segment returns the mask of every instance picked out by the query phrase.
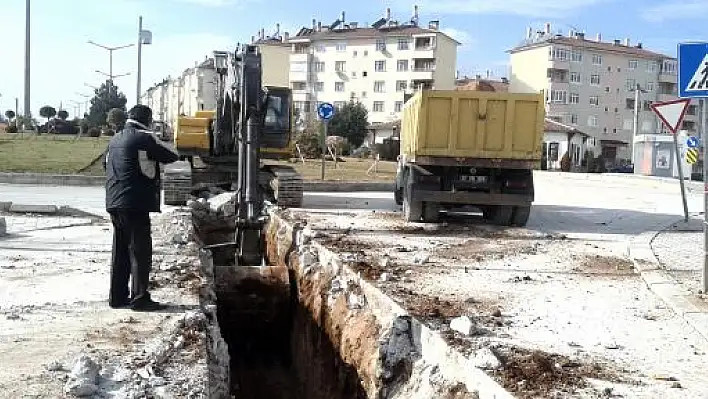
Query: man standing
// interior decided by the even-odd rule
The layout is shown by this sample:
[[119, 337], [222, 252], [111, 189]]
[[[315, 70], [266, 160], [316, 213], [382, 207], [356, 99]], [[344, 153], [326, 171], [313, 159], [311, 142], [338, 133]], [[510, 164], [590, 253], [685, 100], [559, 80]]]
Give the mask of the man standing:
[[[122, 131], [116, 133], [109, 143], [104, 162], [106, 173], [106, 208], [111, 217], [114, 229], [109, 304], [113, 309], [128, 306], [137, 311], [163, 310], [166, 306], [152, 300], [148, 291], [149, 275], [152, 265], [152, 246], [150, 212], [160, 212], [160, 170], [159, 163], [171, 163], [178, 160], [178, 155], [158, 142], [149, 129], [152, 123], [152, 112], [149, 107], [137, 104], [128, 113], [128, 118]], [[129, 296], [128, 284], [131, 274], [132, 279]]]

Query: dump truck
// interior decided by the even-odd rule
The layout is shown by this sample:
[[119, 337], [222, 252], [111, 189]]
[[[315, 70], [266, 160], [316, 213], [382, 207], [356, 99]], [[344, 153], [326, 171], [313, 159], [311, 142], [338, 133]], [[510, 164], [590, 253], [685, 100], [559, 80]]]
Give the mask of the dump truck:
[[409, 222], [434, 222], [439, 219], [440, 211], [462, 206], [473, 206], [481, 211], [485, 220], [497, 225], [514, 226], [526, 226], [534, 197], [533, 169], [540, 166], [545, 112], [543, 92], [529, 93], [425, 90], [417, 93], [406, 102], [403, 112], [401, 131], [401, 153], [398, 159], [394, 196], [397, 203], [403, 207], [402, 217]]

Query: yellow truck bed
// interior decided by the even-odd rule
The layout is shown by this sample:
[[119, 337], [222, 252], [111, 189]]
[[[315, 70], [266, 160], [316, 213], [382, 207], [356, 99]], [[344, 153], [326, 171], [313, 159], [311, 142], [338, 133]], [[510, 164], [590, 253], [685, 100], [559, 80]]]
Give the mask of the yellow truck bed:
[[407, 102], [403, 112], [401, 131], [401, 153], [411, 162], [434, 159], [439, 157], [465, 159], [473, 158], [535, 161], [541, 158], [545, 111], [543, 93], [531, 94], [496, 92], [462, 91], [432, 91], [420, 91]]

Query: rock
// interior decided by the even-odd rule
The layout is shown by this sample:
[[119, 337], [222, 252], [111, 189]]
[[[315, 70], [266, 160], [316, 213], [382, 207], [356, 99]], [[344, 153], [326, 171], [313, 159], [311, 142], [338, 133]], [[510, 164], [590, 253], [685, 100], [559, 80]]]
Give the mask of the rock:
[[492, 312], [492, 316], [495, 317], [502, 317], [502, 313], [500, 309], [496, 309], [496, 310]]
[[385, 272], [381, 274], [379, 278], [379, 281], [384, 282], [390, 281], [392, 280], [392, 276], [388, 273]]
[[94, 395], [98, 392], [98, 388], [96, 384], [89, 383], [85, 380], [76, 380], [70, 379], [65, 385], [65, 393], [78, 397], [85, 397]]
[[[211, 211], [216, 212], [222, 212], [225, 214], [233, 215], [235, 213], [233, 208], [233, 204], [236, 194], [235, 192], [224, 192], [208, 199], [208, 204]], [[231, 202], [232, 206], [228, 206]]]
[[148, 379], [148, 384], [152, 387], [157, 387], [165, 385], [166, 383], [165, 379], [162, 377], [153, 376]]
[[390, 261], [388, 258], [384, 257], [379, 260], [379, 264], [380, 266], [385, 268], [389, 266], [390, 262]]
[[171, 240], [173, 244], [176, 244], [183, 245], [188, 243], [188, 237], [186, 233], [177, 233], [173, 235]]
[[6, 319], [11, 320], [20, 320], [21, 318], [18, 314], [14, 313], [13, 313], [6, 316]]
[[0, 217], [0, 237], [6, 235], [7, 233], [7, 226], [6, 221], [4, 217]]
[[76, 361], [69, 375], [69, 379], [65, 385], [65, 393], [80, 397], [93, 395], [99, 390], [97, 385], [100, 368], [101, 367], [87, 355], [80, 355]]
[[466, 336], [474, 335], [478, 330], [474, 322], [467, 316], [462, 316], [451, 319], [450, 326], [451, 329], [460, 333]]
[[501, 366], [501, 362], [493, 352], [488, 348], [482, 348], [475, 353], [472, 359], [473, 364], [478, 368], [483, 369], [492, 370], [497, 369]]
[[430, 257], [429, 254], [425, 253], [419, 253], [414, 256], [413, 262], [418, 265], [422, 265], [423, 264], [428, 263]]
[[682, 387], [682, 385], [678, 382], [674, 382], [671, 386], [671, 388], [676, 388], [681, 389]]
[[53, 361], [45, 366], [48, 371], [61, 371], [63, 370], [63, 366], [61, 362], [57, 361]]

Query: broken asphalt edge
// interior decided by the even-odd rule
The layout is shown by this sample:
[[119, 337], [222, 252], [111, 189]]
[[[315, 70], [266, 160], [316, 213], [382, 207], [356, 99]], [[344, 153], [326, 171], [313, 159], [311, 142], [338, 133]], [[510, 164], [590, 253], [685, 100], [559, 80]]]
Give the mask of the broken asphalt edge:
[[69, 206], [58, 205], [21, 204], [8, 201], [0, 201], [0, 212], [23, 214], [36, 214], [56, 216], [79, 217], [83, 217], [105, 219], [105, 216], [100, 214], [90, 212]]
[[[297, 226], [298, 222], [288, 220], [281, 215], [282, 211], [274, 210], [269, 212], [270, 222], [282, 236], [291, 236], [295, 230], [299, 230], [293, 243], [295, 253], [312, 249], [316, 252], [317, 264], [340, 276], [349, 276], [354, 279], [365, 299], [366, 308], [376, 319], [379, 326], [390, 333], [396, 330], [396, 323], [402, 319], [410, 321], [411, 341], [415, 343], [415, 355], [412, 355], [414, 375], [418, 372], [418, 378], [427, 379], [429, 384], [433, 378], [430, 373], [438, 373], [450, 384], [463, 383], [471, 393], [476, 393], [479, 399], [511, 399], [515, 397], [483, 370], [475, 366], [473, 360], [448, 344], [439, 332], [433, 330], [417, 319], [371, 282], [362, 277], [360, 272], [355, 271], [348, 265], [349, 261], [341, 254], [326, 247], [319, 242], [317, 233]], [[411, 376], [409, 381], [402, 382], [403, 386], [399, 386], [396, 390], [400, 392], [408, 388], [425, 389], [418, 384], [425, 385], [426, 381], [414, 382], [415, 377]], [[300, 264], [301, 269], [307, 269], [308, 265]]]
[[[44, 185], [67, 186], [103, 186], [105, 183], [105, 176], [72, 175], [42, 174], [38, 173], [0, 173], [0, 184], [21, 184]], [[309, 181], [305, 180], [303, 184], [304, 191], [315, 192], [346, 192], [369, 191], [393, 191], [394, 183], [390, 182], [348, 181]]]
[[672, 311], [678, 315], [700, 335], [708, 342], [708, 306], [683, 286], [662, 267], [651, 246], [654, 239], [660, 234], [684, 218], [676, 221], [654, 230], [645, 232], [631, 239], [628, 245], [628, 254], [636, 270], [640, 275], [651, 292], [661, 299]]

